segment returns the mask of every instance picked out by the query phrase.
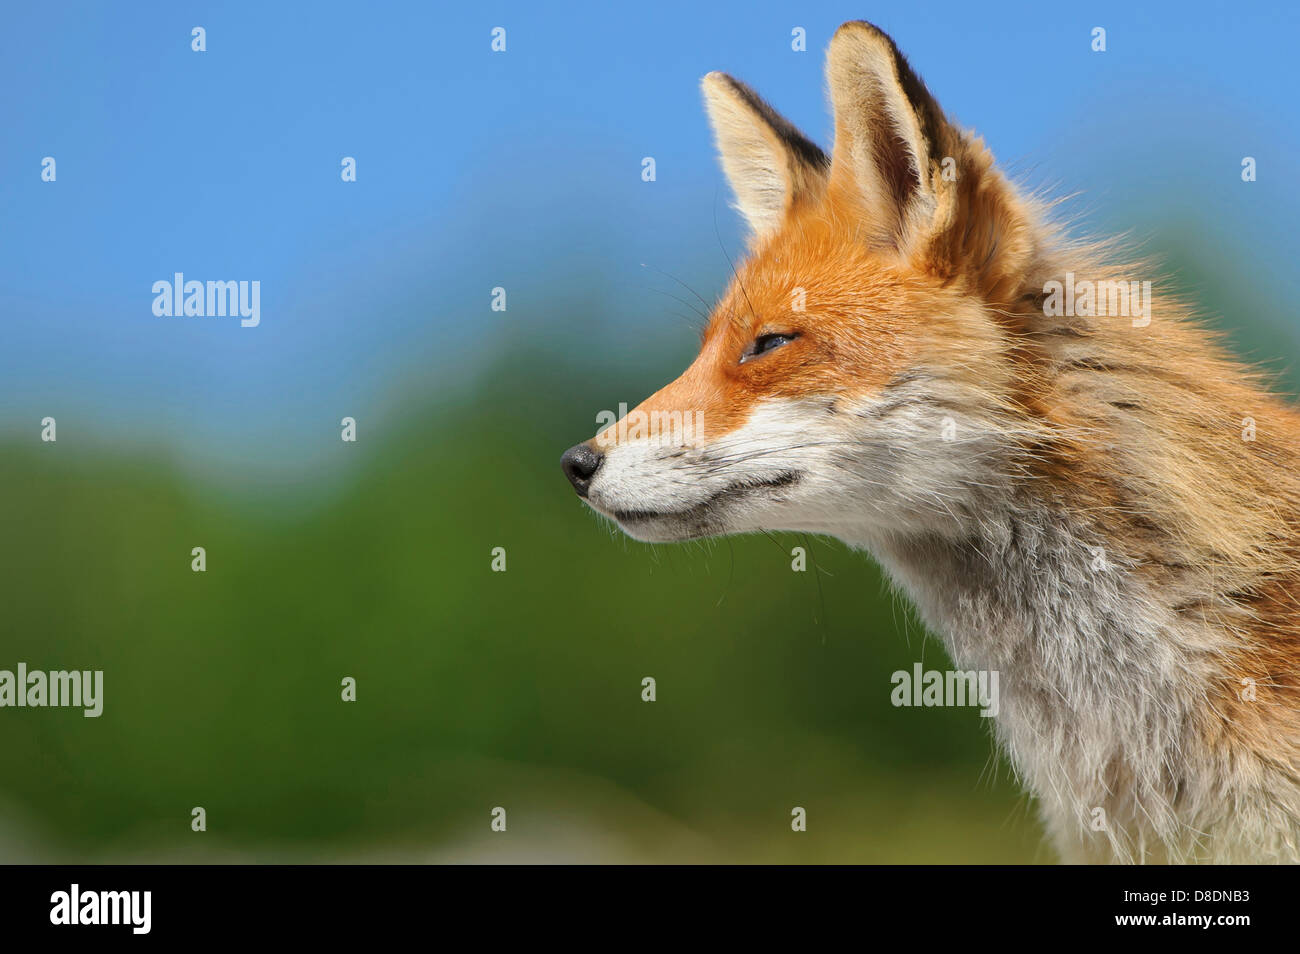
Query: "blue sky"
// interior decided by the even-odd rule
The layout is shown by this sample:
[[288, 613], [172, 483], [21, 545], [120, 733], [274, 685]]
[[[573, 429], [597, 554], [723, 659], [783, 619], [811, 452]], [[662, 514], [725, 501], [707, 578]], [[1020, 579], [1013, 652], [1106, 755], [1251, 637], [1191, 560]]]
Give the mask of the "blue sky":
[[[1089, 223], [1145, 234], [1174, 222], [1211, 248], [1235, 249], [1283, 303], [1295, 300], [1297, 132], [1296, 14], [1290, 5], [1132, 4], [758, 3], [556, 4], [9, 3], [0, 17], [0, 256], [0, 431], [30, 433], [41, 415], [60, 415], [60, 431], [170, 445], [183, 455], [269, 467], [308, 461], [315, 434], [333, 433], [342, 414], [389, 415], [409, 393], [434, 394], [515, 340], [547, 330], [575, 303], [596, 303], [611, 333], [594, 358], [632, 362], [648, 340], [690, 339], [646, 262], [716, 295], [729, 272], [718, 242], [737, 251], [740, 231], [716, 164], [696, 84], [705, 71], [721, 68], [752, 84], [815, 139], [828, 140], [821, 52], [838, 23], [867, 17], [892, 34], [951, 116], [982, 134], [998, 156], [1034, 184], [1081, 192]], [[263, 322], [253, 330], [223, 319], [164, 319], [153, 316], [151, 284], [180, 270], [190, 278], [260, 280]], [[1299, 312], [1271, 316], [1281, 350], [1300, 353]], [[1261, 180], [1246, 188], [1237, 175], [1242, 155], [1257, 156]], [[493, 313], [487, 305], [493, 285], [508, 288], [509, 312]], [[358, 182], [340, 181], [341, 157], [357, 158]], [[1089, 49], [1093, 26], [1107, 28], [1107, 53]], [[641, 182], [640, 159], [655, 156], [658, 181]], [[490, 51], [490, 30], [507, 28], [507, 52]], [[790, 50], [792, 27], [807, 29], [808, 52]], [[56, 157], [58, 181], [41, 182], [42, 157]], [[190, 50], [191, 27], [206, 28], [207, 52]]]

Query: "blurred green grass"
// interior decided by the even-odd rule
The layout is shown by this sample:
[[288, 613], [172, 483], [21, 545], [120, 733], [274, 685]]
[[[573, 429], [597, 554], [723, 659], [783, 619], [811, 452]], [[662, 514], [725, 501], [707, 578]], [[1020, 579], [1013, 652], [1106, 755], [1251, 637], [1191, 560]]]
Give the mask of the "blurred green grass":
[[[36, 843], [22, 860], [210, 859], [215, 851], [266, 859], [386, 857], [469, 860], [1046, 861], [1032, 817], [973, 710], [893, 709], [888, 674], [917, 660], [942, 667], [945, 658], [866, 557], [824, 540], [781, 535], [651, 548], [618, 535], [581, 505], [558, 472], [558, 452], [592, 431], [590, 400], [539, 376], [557, 367], [520, 356], [488, 372], [493, 387], [412, 411], [352, 445], [337, 441], [337, 470], [304, 476], [304, 486], [333, 480], [330, 492], [232, 495], [143, 452], [61, 441], [4, 446], [0, 487], [4, 618], [0, 665], [105, 670], [104, 715], [86, 720], [79, 710], [8, 709], [0, 714], [0, 743], [6, 756], [0, 806]], [[507, 834], [489, 832], [489, 811], [500, 804], [510, 813]], [[792, 572], [790, 547], [810, 546], [809, 571]], [[808, 809], [809, 832], [790, 832], [791, 807]], [[207, 809], [208, 832], [190, 832], [191, 807]], [[340, 701], [342, 677], [358, 679], [358, 702]], [[207, 572], [191, 572], [191, 547], [206, 547]], [[641, 678], [657, 679], [658, 702], [641, 702]], [[491, 572], [491, 550], [506, 548], [507, 572]]]

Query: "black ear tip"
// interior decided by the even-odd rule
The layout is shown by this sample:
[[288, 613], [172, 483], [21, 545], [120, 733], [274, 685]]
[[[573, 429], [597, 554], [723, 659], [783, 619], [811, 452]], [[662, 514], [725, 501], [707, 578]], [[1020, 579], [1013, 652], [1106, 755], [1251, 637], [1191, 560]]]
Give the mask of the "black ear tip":
[[723, 71], [711, 71], [702, 79], [701, 85], [707, 89], [711, 87], [738, 95], [752, 105], [761, 101], [752, 88]]
[[835, 37], [839, 37], [843, 34], [855, 34], [873, 42], [882, 43], [896, 59], [901, 58], [901, 52], [891, 36], [885, 31], [874, 24], [864, 20], [855, 20], [843, 23], [836, 32]]
[[885, 40], [892, 46], [893, 42], [889, 34], [872, 23], [865, 20], [852, 20], [844, 23], [836, 30], [836, 36], [840, 33], [862, 31], [874, 37]]

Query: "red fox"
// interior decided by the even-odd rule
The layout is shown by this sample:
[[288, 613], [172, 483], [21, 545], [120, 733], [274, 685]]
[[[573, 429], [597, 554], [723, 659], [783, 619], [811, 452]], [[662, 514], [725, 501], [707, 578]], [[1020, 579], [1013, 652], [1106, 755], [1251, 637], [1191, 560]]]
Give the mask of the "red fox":
[[1001, 673], [997, 733], [1063, 861], [1297, 862], [1300, 851], [1300, 413], [1269, 392], [1262, 377], [1235, 359], [1137, 264], [1116, 262], [1105, 245], [1077, 243], [1051, 224], [1046, 204], [1013, 188], [979, 138], [951, 123], [888, 36], [867, 22], [849, 22], [829, 44], [826, 72], [834, 118], [834, 147], [829, 157], [745, 85], [718, 72], [701, 84], [724, 168], [751, 236], [747, 257], [710, 317], [698, 356], [686, 371], [614, 426], [564, 453], [562, 467], [581, 498], [636, 539], [658, 542], [758, 531], [802, 531], [832, 535], [873, 555], [945, 642], [958, 667]]

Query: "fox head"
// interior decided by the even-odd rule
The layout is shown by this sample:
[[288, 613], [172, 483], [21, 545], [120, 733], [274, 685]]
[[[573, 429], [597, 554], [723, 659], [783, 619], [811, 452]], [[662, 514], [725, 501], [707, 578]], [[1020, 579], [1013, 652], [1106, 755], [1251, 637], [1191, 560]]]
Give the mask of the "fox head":
[[708, 320], [698, 356], [686, 371], [613, 426], [563, 454], [562, 467], [580, 496], [636, 539], [659, 542], [762, 530], [826, 532], [863, 545], [890, 533], [957, 532], [1006, 473], [1009, 436], [1023, 421], [1010, 316], [1030, 297], [1038, 244], [1030, 208], [1001, 176], [981, 141], [951, 124], [887, 35], [866, 22], [850, 22], [838, 29], [828, 48], [826, 72], [834, 118], [834, 147], [829, 158], [746, 86], [723, 73], [709, 73], [701, 84], [725, 172], [751, 232], [747, 256]]

